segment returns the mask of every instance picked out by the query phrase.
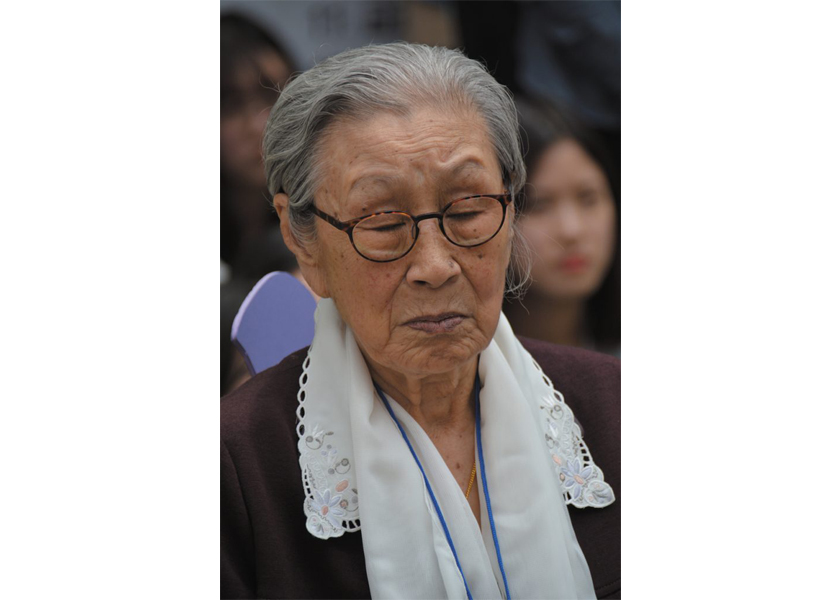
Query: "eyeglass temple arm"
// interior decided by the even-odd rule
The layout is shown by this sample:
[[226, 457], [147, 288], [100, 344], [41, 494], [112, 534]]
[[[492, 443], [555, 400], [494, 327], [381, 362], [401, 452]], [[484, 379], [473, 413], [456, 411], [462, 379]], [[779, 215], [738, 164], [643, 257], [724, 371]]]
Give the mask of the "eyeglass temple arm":
[[352, 229], [358, 221], [352, 221], [347, 223], [343, 223], [334, 218], [330, 215], [320, 210], [313, 205], [310, 208], [311, 211], [334, 227], [348, 234], [352, 238]]

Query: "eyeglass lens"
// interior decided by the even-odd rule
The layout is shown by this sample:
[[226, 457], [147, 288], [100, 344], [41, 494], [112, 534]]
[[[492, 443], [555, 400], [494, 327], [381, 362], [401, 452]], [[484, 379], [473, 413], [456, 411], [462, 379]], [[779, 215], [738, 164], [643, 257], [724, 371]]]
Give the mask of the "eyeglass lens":
[[[415, 238], [413, 218], [403, 213], [391, 213], [371, 216], [359, 222], [353, 230], [353, 241], [358, 252], [367, 258], [377, 261], [388, 261], [397, 259], [404, 255], [412, 248]], [[457, 245], [467, 247], [481, 244], [494, 237], [501, 227], [504, 217], [504, 207], [497, 199], [489, 197], [475, 197], [457, 201], [450, 206], [443, 215], [443, 227], [445, 235], [449, 241]]]

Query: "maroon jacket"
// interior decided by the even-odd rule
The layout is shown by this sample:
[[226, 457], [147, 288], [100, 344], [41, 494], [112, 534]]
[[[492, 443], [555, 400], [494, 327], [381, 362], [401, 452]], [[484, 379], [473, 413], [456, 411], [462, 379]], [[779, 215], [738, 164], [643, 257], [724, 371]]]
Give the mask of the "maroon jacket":
[[[227, 396], [221, 401], [221, 598], [370, 598], [362, 540], [363, 530], [327, 540], [316, 539], [305, 529], [304, 497], [297, 451], [296, 416], [298, 383], [306, 353], [306, 348], [290, 355], [278, 365], [264, 371]], [[587, 559], [598, 598], [620, 598], [620, 361], [602, 354], [522, 338], [522, 342], [562, 394], [581, 425], [592, 456], [616, 494], [616, 503], [601, 509], [568, 507], [578, 541]]]

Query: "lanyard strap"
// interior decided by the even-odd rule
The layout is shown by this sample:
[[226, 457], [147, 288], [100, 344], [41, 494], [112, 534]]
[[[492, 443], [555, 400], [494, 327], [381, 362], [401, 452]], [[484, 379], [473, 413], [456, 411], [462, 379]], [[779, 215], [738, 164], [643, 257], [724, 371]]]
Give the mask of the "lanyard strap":
[[487, 482], [483, 452], [480, 422], [480, 403], [478, 391], [480, 382], [477, 372], [475, 384], [476, 390], [475, 414], [476, 418], [476, 437], [482, 481], [487, 511], [498, 562], [504, 583], [506, 600], [510, 600], [510, 594], [497, 535], [492, 509], [490, 495]]
[[462, 577], [466, 590], [468, 599], [472, 600], [472, 596], [464, 574], [448, 528], [437, 500], [422, 465], [409, 440], [402, 426], [396, 417], [389, 403], [385, 397], [380, 387], [374, 382], [375, 388], [394, 422], [395, 422], [413, 457], [422, 474], [426, 488], [430, 496], [445, 534], [446, 539], [455, 559], [456, 564]]
[[[497, 557], [505, 588], [506, 599], [510, 600], [510, 594], [493, 516], [483, 454], [480, 421], [480, 378], [476, 369], [474, 388], [475, 416], [475, 426], [478, 455], [486, 506]], [[379, 396], [399, 430], [423, 476], [424, 482], [444, 531], [446, 539], [451, 550], [465, 586], [468, 598], [472, 600], [472, 596], [464, 574], [447, 525], [437, 500], [424, 469], [406, 434], [384, 394], [377, 383], [373, 382]]]

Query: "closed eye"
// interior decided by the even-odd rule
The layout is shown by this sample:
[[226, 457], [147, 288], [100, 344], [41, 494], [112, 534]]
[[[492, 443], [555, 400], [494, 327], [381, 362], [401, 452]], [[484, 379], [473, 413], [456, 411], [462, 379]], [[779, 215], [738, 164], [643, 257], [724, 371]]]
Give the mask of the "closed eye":
[[385, 233], [395, 232], [405, 228], [410, 222], [407, 216], [399, 212], [394, 214], [383, 214], [372, 216], [361, 221], [356, 225], [356, 229], [360, 231], [370, 232]]
[[466, 220], [480, 216], [484, 211], [471, 211], [470, 212], [448, 213], [446, 215], [447, 219]]
[[405, 227], [405, 223], [398, 223], [396, 224], [387, 225], [372, 227], [368, 227], [364, 228], [368, 231], [381, 232], [386, 233], [396, 231]]

